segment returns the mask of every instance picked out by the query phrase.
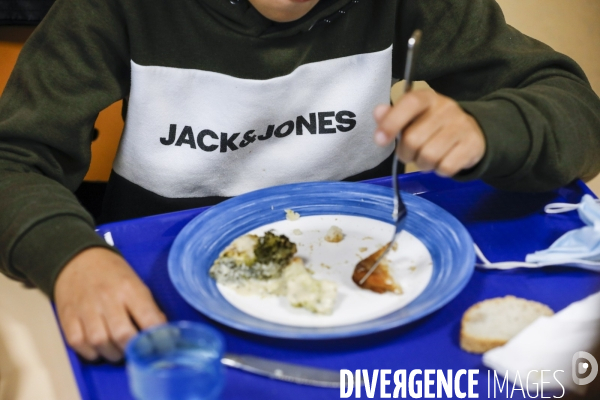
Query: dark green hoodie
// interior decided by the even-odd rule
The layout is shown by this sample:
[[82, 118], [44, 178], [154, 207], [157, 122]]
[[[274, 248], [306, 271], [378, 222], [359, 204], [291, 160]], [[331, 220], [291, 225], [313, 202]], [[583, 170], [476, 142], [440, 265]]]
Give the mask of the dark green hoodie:
[[25, 46], [0, 102], [0, 268], [9, 276], [34, 283], [51, 296], [56, 275], [75, 254], [90, 246], [107, 246], [93, 231], [94, 223], [71, 193], [81, 182], [89, 165], [92, 129], [99, 111], [119, 99], [127, 99], [126, 126], [109, 184], [105, 210], [110, 220], [191, 207], [267, 186], [292, 182], [365, 177], [387, 159], [393, 149], [374, 146], [372, 110], [376, 104], [388, 102], [392, 79], [402, 77], [406, 40], [415, 27], [425, 32], [415, 68], [417, 80], [426, 80], [436, 91], [456, 99], [480, 124], [487, 139], [487, 155], [474, 169], [462, 172], [456, 179], [481, 179], [500, 188], [537, 191], [555, 188], [578, 178], [590, 177], [600, 171], [600, 103], [579, 67], [571, 60], [506, 25], [499, 6], [490, 0], [322, 0], [308, 15], [293, 23], [276, 24], [266, 19], [244, 0], [58, 0]]

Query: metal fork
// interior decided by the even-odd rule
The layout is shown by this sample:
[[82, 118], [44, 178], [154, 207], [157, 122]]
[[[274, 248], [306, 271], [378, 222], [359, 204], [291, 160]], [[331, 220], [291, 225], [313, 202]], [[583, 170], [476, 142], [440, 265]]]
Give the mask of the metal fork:
[[[398, 183], [398, 158], [395, 150], [394, 155], [392, 169], [392, 179], [394, 198], [394, 210], [392, 214], [395, 227], [391, 240], [386, 246], [384, 251], [366, 273], [359, 282], [359, 286], [362, 286], [367, 279], [376, 269], [382, 260], [387, 256], [398, 233], [402, 231], [405, 223], [407, 212], [406, 208], [401, 198]], [[408, 42], [405, 70], [404, 76], [405, 82], [404, 92], [405, 94], [411, 91], [413, 85], [412, 78], [413, 60], [416, 49], [420, 42], [422, 34], [421, 30], [415, 30]], [[402, 132], [398, 132], [397, 139], [401, 136]]]

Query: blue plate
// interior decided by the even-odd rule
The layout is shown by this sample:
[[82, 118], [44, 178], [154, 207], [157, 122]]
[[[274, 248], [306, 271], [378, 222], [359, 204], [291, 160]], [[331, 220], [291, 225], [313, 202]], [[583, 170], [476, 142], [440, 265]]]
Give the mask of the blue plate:
[[272, 323], [251, 316], [235, 308], [221, 295], [214, 281], [208, 274], [209, 269], [222, 250], [236, 238], [258, 227], [284, 219], [284, 209], [292, 208], [302, 216], [317, 215], [348, 215], [366, 217], [392, 223], [392, 189], [372, 184], [340, 182], [317, 182], [285, 185], [259, 190], [230, 199], [211, 208], [188, 223], [176, 238], [170, 251], [168, 262], [169, 274], [176, 289], [189, 304], [208, 317], [226, 325], [246, 332], [273, 337], [300, 339], [327, 339], [357, 336], [378, 332], [410, 323], [439, 309], [455, 297], [465, 286], [473, 273], [475, 258], [472, 239], [462, 224], [450, 214], [435, 204], [411, 194], [401, 193], [408, 211], [405, 229], [421, 241], [430, 252], [433, 262], [433, 274], [427, 287], [415, 300], [399, 310], [373, 320], [345, 326], [310, 328], [289, 326]]

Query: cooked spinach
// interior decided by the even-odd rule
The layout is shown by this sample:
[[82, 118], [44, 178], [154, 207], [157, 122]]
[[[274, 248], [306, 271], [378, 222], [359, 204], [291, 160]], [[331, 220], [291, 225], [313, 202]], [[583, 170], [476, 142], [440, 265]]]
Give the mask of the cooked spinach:
[[276, 235], [269, 231], [262, 237], [259, 237], [257, 246], [254, 251], [256, 257], [256, 261], [263, 264], [267, 264], [272, 262], [282, 266], [288, 265], [297, 250], [296, 244], [292, 243], [285, 235]]

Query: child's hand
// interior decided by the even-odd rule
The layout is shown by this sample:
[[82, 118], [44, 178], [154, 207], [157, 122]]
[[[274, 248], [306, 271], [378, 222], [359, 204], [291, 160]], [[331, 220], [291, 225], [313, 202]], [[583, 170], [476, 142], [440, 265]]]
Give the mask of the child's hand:
[[121, 360], [127, 341], [138, 332], [132, 320], [142, 329], [163, 323], [167, 320], [155, 303], [150, 292], [123, 258], [109, 250], [101, 248], [91, 248], [82, 252], [72, 259], [60, 273], [55, 285], [55, 300], [60, 322], [67, 341], [79, 354], [89, 360], [93, 360], [101, 356], [110, 361]]
[[388, 145], [396, 136], [402, 130], [402, 135], [396, 150], [400, 160], [406, 163], [413, 162], [423, 170], [434, 170], [441, 176], [452, 176], [462, 170], [475, 166], [484, 156], [486, 148], [485, 138], [476, 120], [464, 111], [454, 100], [439, 94], [432, 90], [418, 90], [406, 94], [392, 107], [388, 105], [378, 105], [374, 111], [374, 117], [378, 125], [375, 135], [376, 143], [383, 146]]

